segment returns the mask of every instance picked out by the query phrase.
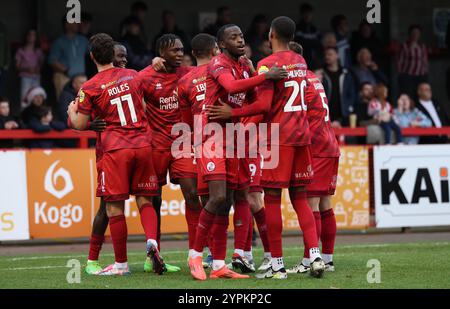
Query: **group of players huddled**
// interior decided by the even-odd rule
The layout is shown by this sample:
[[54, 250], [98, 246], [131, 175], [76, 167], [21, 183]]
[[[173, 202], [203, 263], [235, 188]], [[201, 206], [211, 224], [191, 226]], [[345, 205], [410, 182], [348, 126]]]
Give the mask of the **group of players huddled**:
[[[106, 34], [96, 34], [90, 40], [91, 57], [98, 69], [98, 74], [84, 84], [77, 97], [68, 110], [70, 128], [78, 130], [94, 130], [98, 132], [96, 149], [98, 178], [97, 196], [101, 197], [101, 206], [94, 221], [86, 272], [93, 275], [125, 275], [130, 273], [127, 261], [127, 227], [123, 206], [131, 194], [135, 196], [147, 242], [147, 258], [144, 265], [144, 271], [160, 274], [180, 271], [179, 267], [165, 263], [160, 253], [162, 190], [169, 172], [171, 182], [180, 185], [186, 204], [185, 211], [189, 240], [188, 266], [194, 279], [207, 280], [205, 269], [211, 268], [210, 278], [245, 279], [258, 270], [257, 278], [286, 279], [288, 273], [309, 273], [315, 277], [321, 277], [325, 271], [334, 271], [333, 255], [336, 232], [336, 222], [330, 200], [336, 188], [340, 150], [330, 123], [327, 100], [321, 81], [307, 68], [300, 45], [293, 43], [295, 24], [290, 18], [282, 16], [273, 20], [269, 35], [273, 54], [259, 62], [257, 68], [245, 56], [245, 41], [240, 27], [231, 24], [223, 26], [215, 37], [202, 33], [194, 37], [191, 44], [197, 67], [182, 67], [183, 43], [176, 35], [166, 34], [158, 40], [156, 49], [159, 55], [150, 66], [140, 72], [127, 69], [127, 50]], [[290, 269], [286, 269], [283, 259], [281, 198], [283, 189], [287, 189], [302, 231], [305, 248], [303, 259]], [[115, 263], [103, 269], [98, 261], [108, 223], [115, 255]], [[242, 141], [235, 138], [245, 126], [237, 126], [241, 124], [268, 124], [267, 134]], [[263, 262], [257, 270], [252, 253], [252, 237], [254, 220], [257, 225], [264, 249]], [[230, 208], [234, 207], [234, 251], [231, 264], [225, 264]], [[256, 139], [268, 149], [271, 157], [263, 157], [262, 151], [251, 151]], [[232, 123], [238, 128], [231, 135], [225, 128]], [[263, 165], [276, 157], [277, 164], [268, 168]], [[238, 155], [236, 150], [245, 143], [245, 155]], [[203, 259], [204, 249], [208, 249], [208, 257]], [[193, 147], [180, 147], [185, 143]]]

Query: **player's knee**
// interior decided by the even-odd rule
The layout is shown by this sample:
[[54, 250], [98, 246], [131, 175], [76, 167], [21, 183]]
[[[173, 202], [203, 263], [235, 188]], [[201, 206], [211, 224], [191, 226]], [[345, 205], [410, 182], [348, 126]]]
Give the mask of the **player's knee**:
[[216, 210], [225, 206], [226, 206], [227, 202], [227, 199], [225, 194], [218, 194], [214, 196], [210, 196], [208, 203], [212, 205]]
[[197, 192], [195, 188], [190, 189], [192, 190], [188, 190], [188, 192], [185, 192], [184, 196], [186, 203], [186, 205], [194, 209], [194, 210], [198, 208], [199, 206], [199, 199], [197, 195]]

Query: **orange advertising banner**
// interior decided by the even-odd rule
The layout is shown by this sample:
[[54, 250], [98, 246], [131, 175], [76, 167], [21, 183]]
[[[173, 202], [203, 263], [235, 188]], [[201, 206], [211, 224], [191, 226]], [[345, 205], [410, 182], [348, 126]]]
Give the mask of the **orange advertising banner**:
[[[99, 199], [95, 197], [96, 187], [96, 177], [95, 154], [93, 150], [57, 150], [55, 151], [31, 151], [26, 153], [27, 171], [29, 220], [31, 238], [63, 238], [86, 237], [90, 235], [93, 220], [99, 205]], [[369, 202], [368, 149], [364, 147], [343, 147], [338, 180], [338, 189], [333, 201], [339, 229], [366, 229], [369, 224]], [[179, 186], [169, 184], [163, 188], [163, 201], [161, 209], [162, 225], [162, 233], [187, 233], [187, 226], [185, 220], [185, 203]], [[129, 234], [143, 234], [138, 209], [132, 196], [125, 204], [125, 214], [127, 218]], [[282, 207], [285, 230], [299, 230], [297, 216], [290, 203], [288, 194], [284, 193], [282, 201]]]

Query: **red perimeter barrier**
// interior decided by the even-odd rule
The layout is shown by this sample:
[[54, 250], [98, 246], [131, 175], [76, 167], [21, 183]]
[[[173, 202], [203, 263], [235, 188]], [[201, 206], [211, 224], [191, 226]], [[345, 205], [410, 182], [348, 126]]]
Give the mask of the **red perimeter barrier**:
[[[88, 131], [79, 132], [81, 131], [68, 130], [60, 132], [54, 131], [46, 133], [36, 133], [31, 130], [0, 130], [0, 140], [15, 140], [20, 139], [24, 140], [41, 139], [75, 139], [79, 141], [79, 148], [89, 148], [89, 139], [96, 139], [96, 132]], [[450, 127], [445, 127], [441, 128], [407, 128], [402, 130], [404, 136], [426, 136], [445, 135], [450, 136]], [[359, 137], [367, 135], [367, 129], [363, 127], [359, 128], [347, 128], [335, 129], [336, 136], [340, 138], [347, 136], [354, 136]]]

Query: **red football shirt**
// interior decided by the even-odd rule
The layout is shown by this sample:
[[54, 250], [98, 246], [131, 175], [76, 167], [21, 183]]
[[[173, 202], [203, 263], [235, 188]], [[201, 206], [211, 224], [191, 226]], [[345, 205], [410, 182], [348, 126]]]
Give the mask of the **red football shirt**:
[[307, 112], [310, 130], [311, 130], [312, 148], [312, 153], [314, 157], [339, 157], [340, 155], [339, 145], [337, 141], [335, 133], [331, 126], [331, 122], [329, 113], [328, 102], [323, 85], [313, 72], [307, 71], [307, 77], [308, 85], [306, 89], [305, 100], [308, 107], [308, 112]]
[[139, 77], [144, 95], [144, 99], [146, 103], [147, 110], [146, 110], [152, 132], [152, 145], [154, 149], [171, 150], [172, 142], [178, 137], [172, 135], [172, 130], [173, 126], [181, 121], [181, 115], [179, 107], [178, 88], [178, 83], [179, 79], [190, 71], [192, 67], [179, 67], [175, 73], [156, 72], [151, 65], [139, 73]]
[[[265, 72], [275, 65], [283, 67], [287, 70], [289, 74], [288, 78], [275, 82], [267, 81], [258, 87], [258, 97], [261, 92], [273, 93], [272, 97], [270, 111], [266, 114], [266, 119], [269, 123], [268, 136], [270, 144], [286, 146], [302, 146], [311, 144], [311, 139], [309, 127], [307, 119], [307, 107], [304, 100], [304, 92], [307, 84], [306, 77], [307, 66], [303, 57], [291, 51], [281, 51], [274, 54], [264, 59], [258, 63], [258, 72], [261, 73]], [[279, 141], [273, 140], [270, 135], [272, 124], [279, 124]]]
[[100, 138], [98, 142], [101, 146], [103, 152], [106, 152], [119, 149], [130, 149], [146, 147], [151, 145], [151, 133], [142, 103], [142, 91], [138, 79], [138, 73], [133, 70], [118, 68], [113, 68], [100, 72], [84, 84], [78, 95], [79, 101], [79, 112], [94, 118], [98, 117], [105, 120], [107, 125], [105, 131], [100, 134]]

